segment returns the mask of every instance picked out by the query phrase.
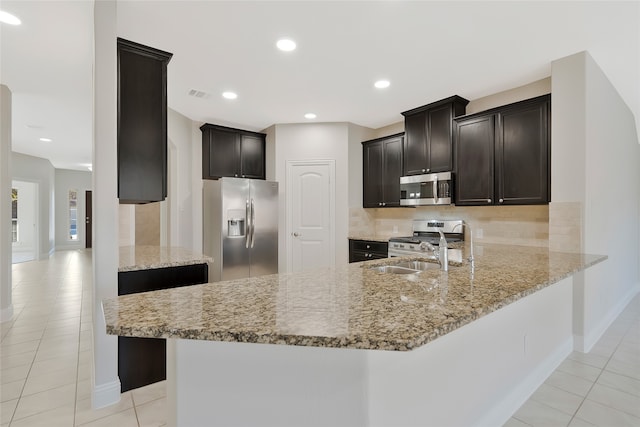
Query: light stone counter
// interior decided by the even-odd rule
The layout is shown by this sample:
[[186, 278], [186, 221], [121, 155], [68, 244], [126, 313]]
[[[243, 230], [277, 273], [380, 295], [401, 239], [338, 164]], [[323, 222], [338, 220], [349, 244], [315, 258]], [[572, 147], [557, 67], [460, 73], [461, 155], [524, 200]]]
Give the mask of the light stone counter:
[[392, 237], [399, 237], [399, 234], [373, 234], [375, 235], [367, 234], [350, 234], [348, 237], [349, 240], [361, 240], [366, 241], [387, 242]]
[[211, 257], [179, 247], [141, 246], [125, 246], [119, 248], [119, 266], [118, 271], [122, 272], [175, 267], [208, 263], [213, 262]]
[[[468, 264], [451, 268], [447, 274], [435, 268], [416, 275], [398, 275], [377, 272], [366, 267], [397, 262], [398, 258], [364, 262], [341, 267], [291, 274], [279, 274], [129, 295], [103, 301], [108, 335], [279, 344], [285, 345], [404, 351], [414, 349], [599, 262], [606, 260], [606, 256], [549, 252], [540, 248], [488, 244], [476, 246], [476, 264], [473, 272]], [[146, 265], [146, 250], [135, 249], [135, 262], [124, 263], [121, 254], [121, 267]], [[174, 262], [180, 252], [172, 249], [166, 254], [156, 254], [152, 257], [167, 263]]]
[[452, 267], [447, 274], [435, 269], [412, 275], [395, 275], [377, 272], [367, 267], [399, 261], [398, 257], [294, 274], [280, 274], [123, 296], [103, 302], [108, 334], [167, 338], [167, 425], [180, 427], [210, 425], [277, 426], [474, 426], [503, 425], [519, 406], [573, 349], [572, 310], [580, 310], [572, 274], [605, 260], [606, 256], [555, 253], [539, 248], [477, 244], [475, 272], [467, 265]]

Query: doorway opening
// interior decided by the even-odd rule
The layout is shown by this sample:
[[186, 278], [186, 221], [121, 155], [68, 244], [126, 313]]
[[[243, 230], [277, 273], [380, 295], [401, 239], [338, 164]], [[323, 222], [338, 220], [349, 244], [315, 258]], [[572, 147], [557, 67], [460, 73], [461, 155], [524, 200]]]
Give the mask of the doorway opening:
[[17, 263], [31, 261], [38, 259], [38, 207], [37, 198], [39, 187], [38, 183], [13, 180], [12, 186], [12, 263]]

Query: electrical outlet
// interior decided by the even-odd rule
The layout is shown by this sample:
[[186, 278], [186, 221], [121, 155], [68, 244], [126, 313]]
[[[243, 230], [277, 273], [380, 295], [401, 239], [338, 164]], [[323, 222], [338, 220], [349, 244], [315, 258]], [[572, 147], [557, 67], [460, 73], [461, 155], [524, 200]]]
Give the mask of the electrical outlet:
[[480, 228], [476, 230], [476, 236], [474, 236], [480, 239], [483, 238], [483, 229]]

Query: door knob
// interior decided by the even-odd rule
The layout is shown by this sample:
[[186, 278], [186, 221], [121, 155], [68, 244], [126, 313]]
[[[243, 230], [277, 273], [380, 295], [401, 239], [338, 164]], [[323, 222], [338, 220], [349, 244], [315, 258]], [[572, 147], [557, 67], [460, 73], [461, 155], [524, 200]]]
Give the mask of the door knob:
[[293, 231], [292, 236], [296, 237], [300, 237], [302, 235], [296, 232], [294, 232]]

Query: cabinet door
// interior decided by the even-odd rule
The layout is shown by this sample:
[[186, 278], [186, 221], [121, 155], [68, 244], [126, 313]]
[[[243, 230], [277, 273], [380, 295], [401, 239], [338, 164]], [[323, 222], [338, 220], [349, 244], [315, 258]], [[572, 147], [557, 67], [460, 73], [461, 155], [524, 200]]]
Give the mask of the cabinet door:
[[383, 199], [383, 187], [382, 183], [383, 171], [383, 146], [380, 140], [375, 142], [367, 143], [363, 144], [363, 208], [380, 207]]
[[495, 129], [495, 116], [493, 115], [477, 117], [470, 119], [463, 119], [456, 121], [455, 128], [456, 165], [455, 182], [455, 205], [488, 205], [493, 204], [494, 194], [494, 151]]
[[428, 155], [426, 141], [427, 134], [426, 117], [426, 112], [423, 112], [405, 117], [405, 134], [404, 159], [404, 175], [415, 175], [429, 172], [429, 167], [427, 163]]
[[543, 204], [549, 202], [549, 153], [548, 116], [549, 102], [541, 102], [519, 105], [498, 114], [498, 131], [495, 156], [496, 162], [496, 192], [498, 204]]
[[382, 174], [382, 201], [385, 206], [400, 206], [400, 180], [403, 170], [402, 166], [403, 162], [403, 137], [396, 137], [391, 139], [383, 141], [382, 146], [383, 157]]
[[427, 112], [428, 127], [428, 135], [427, 139], [429, 160], [428, 167], [431, 173], [452, 171], [452, 105], [449, 104]]
[[[222, 177], [230, 177], [239, 176], [240, 172], [239, 168], [240, 150], [240, 139], [238, 133], [221, 129], [207, 129], [203, 135], [204, 141], [202, 142], [208, 143], [208, 147], [203, 150], [203, 157], [206, 153], [207, 162], [206, 167], [207, 177], [203, 172], [203, 178], [215, 179]], [[208, 132], [208, 138], [204, 135]]]
[[240, 169], [241, 177], [259, 179], [265, 179], [265, 139], [261, 137], [250, 135], [241, 134], [240, 155]]
[[167, 192], [167, 146], [166, 73], [169, 54], [161, 52], [156, 56], [152, 53], [153, 49], [120, 39], [118, 43], [118, 129], [117, 146], [118, 168], [118, 196], [121, 203], [139, 203], [165, 200]]

